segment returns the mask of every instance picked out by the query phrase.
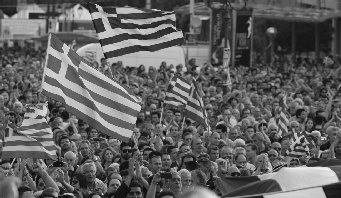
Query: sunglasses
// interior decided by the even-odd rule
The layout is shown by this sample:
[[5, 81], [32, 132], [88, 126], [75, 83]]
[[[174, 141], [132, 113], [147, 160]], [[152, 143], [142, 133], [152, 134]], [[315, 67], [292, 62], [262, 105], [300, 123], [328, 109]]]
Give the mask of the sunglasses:
[[270, 154], [267, 156], [272, 157], [276, 157], [276, 155], [274, 154]]
[[231, 173], [231, 175], [232, 177], [241, 176], [241, 173], [237, 172], [235, 172]]
[[122, 153], [132, 153], [132, 150], [130, 149], [124, 149], [123, 148]]
[[278, 147], [277, 147], [275, 148], [274, 149], [274, 150], [279, 151], [282, 149]]

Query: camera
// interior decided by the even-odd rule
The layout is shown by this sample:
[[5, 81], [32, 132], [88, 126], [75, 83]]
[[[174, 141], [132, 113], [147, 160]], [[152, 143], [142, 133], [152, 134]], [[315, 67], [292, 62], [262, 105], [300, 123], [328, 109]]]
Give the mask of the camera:
[[172, 174], [169, 172], [163, 172], [161, 173], [160, 174], [161, 178], [168, 179], [172, 179]]
[[54, 162], [53, 163], [53, 167], [63, 167], [64, 166], [64, 162], [58, 161]]

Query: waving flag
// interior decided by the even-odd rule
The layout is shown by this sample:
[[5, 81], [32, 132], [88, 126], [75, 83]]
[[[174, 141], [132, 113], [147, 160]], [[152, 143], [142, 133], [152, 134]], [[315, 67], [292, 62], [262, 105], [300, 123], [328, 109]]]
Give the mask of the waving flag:
[[177, 107], [182, 105], [186, 105], [188, 100], [189, 95], [191, 86], [185, 79], [179, 76], [173, 76], [173, 77], [170, 81], [169, 85], [167, 89], [166, 96], [164, 103], [172, 106]]
[[305, 135], [302, 133], [293, 133], [290, 140], [290, 144], [291, 144], [289, 148], [286, 152], [286, 154], [290, 157], [295, 158], [299, 158], [305, 155], [309, 155], [309, 151], [310, 151], [308, 144], [308, 142], [306, 139]]
[[198, 88], [195, 83], [196, 82], [193, 82], [191, 87], [190, 96], [189, 96], [187, 104], [185, 108], [185, 114], [187, 118], [196, 122], [200, 124], [209, 130], [209, 126], [208, 121], [204, 107], [204, 106], [201, 95]]
[[120, 140], [126, 141], [132, 136], [136, 121], [137, 115], [141, 109], [138, 99], [132, 94], [128, 88], [121, 85], [88, 65], [85, 60], [63, 43], [54, 35], [50, 34], [46, 60], [47, 60], [42, 83], [43, 94], [48, 97], [63, 103], [69, 112], [82, 119], [101, 132]]
[[[238, 187], [236, 182], [233, 183], [236, 188], [234, 190], [229, 187], [229, 183], [224, 181], [231, 179], [228, 177], [222, 179], [223, 185], [220, 185], [221, 191], [227, 193], [224, 197], [251, 197], [255, 195], [261, 195], [267, 193], [274, 193], [295, 191], [305, 189], [319, 187], [326, 185], [333, 184], [340, 181], [341, 171], [341, 166], [334, 167], [303, 167], [289, 168], [283, 167], [279, 172], [256, 176], [252, 176], [254, 181], [258, 178], [258, 181], [249, 182], [249, 183], [244, 182]], [[223, 190], [226, 188], [233, 191], [229, 191]], [[240, 176], [239, 180], [243, 180], [244, 178]]]
[[105, 57], [109, 60], [112, 58], [141, 51], [148, 51], [152, 52], [173, 46], [182, 44], [184, 40], [182, 31], [176, 29], [175, 25], [176, 19], [174, 12], [165, 12], [157, 10], [150, 10], [127, 7], [121, 8], [103, 8], [98, 5], [89, 3], [88, 7], [92, 17], [93, 23], [99, 38], [99, 41], [102, 47]]
[[[339, 198], [341, 194], [341, 182], [337, 182], [332, 184], [309, 188], [290, 191], [288, 192], [280, 192], [270, 193], [251, 195], [243, 196], [239, 196], [237, 197], [240, 198], [291, 198], [295, 197], [304, 198]], [[231, 197], [229, 196], [224, 196], [224, 198]]]
[[22, 125], [18, 128], [9, 136], [4, 138], [4, 145], [2, 155], [3, 158], [27, 158], [50, 159], [56, 159], [56, 145], [54, 144], [52, 131], [46, 120], [47, 110], [47, 104], [39, 104], [35, 105], [30, 105], [26, 106], [26, 111]]

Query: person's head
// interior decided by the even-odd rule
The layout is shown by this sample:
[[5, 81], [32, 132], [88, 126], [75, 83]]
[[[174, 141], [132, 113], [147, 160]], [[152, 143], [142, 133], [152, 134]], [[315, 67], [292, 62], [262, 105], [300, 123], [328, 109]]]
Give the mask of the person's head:
[[90, 163], [85, 163], [81, 166], [81, 170], [82, 174], [86, 177], [86, 181], [89, 183], [91, 183], [95, 182], [96, 176], [96, 165], [92, 162], [88, 162]]
[[220, 155], [222, 159], [227, 159], [232, 160], [233, 158], [233, 148], [232, 148], [228, 146], [224, 146], [221, 150]]
[[84, 130], [79, 130], [79, 134], [80, 134], [82, 140], [87, 140], [88, 138], [88, 133]]
[[62, 150], [69, 150], [71, 149], [71, 145], [70, 140], [68, 136], [62, 136], [59, 140], [59, 146], [60, 146]]
[[192, 141], [193, 136], [191, 132], [185, 132], [183, 135], [183, 139], [184, 143], [190, 146]]
[[210, 143], [215, 146], [218, 146], [219, 145], [220, 137], [219, 133], [215, 132], [213, 132], [210, 137]]
[[19, 198], [34, 198], [33, 191], [30, 187], [26, 186], [20, 186], [18, 189], [19, 194]]
[[110, 147], [108, 147], [103, 150], [101, 158], [102, 162], [111, 162], [109, 163], [113, 162], [114, 158], [116, 154], [116, 152]]
[[297, 133], [301, 132], [301, 128], [299, 123], [296, 121], [292, 121], [290, 124], [290, 126], [293, 132]]
[[22, 113], [23, 111], [23, 106], [21, 102], [20, 101], [16, 101], [15, 103], [14, 101], [13, 108], [14, 113]]
[[300, 120], [304, 120], [307, 116], [307, 112], [304, 108], [300, 108], [296, 110], [296, 117]]
[[218, 160], [219, 156], [219, 148], [217, 146], [213, 146], [213, 145], [209, 147], [208, 150], [208, 154], [210, 158], [211, 161], [215, 162], [217, 158]]
[[246, 147], [246, 157], [249, 161], [250, 160], [255, 157], [257, 156], [257, 146], [254, 144], [247, 144]]
[[180, 149], [174, 146], [170, 146], [168, 149], [170, 153], [170, 156], [172, 161], [176, 161], [178, 157], [179, 150]]
[[237, 140], [238, 135], [239, 135], [238, 131], [236, 127], [234, 127], [229, 134], [229, 140], [230, 138], [233, 142], [236, 138]]
[[177, 126], [173, 126], [175, 125], [171, 126], [170, 131], [170, 136], [174, 138], [177, 138], [179, 135], [179, 127]]
[[89, 128], [88, 135], [89, 138], [94, 138], [98, 137], [98, 133], [97, 129], [93, 128]]
[[294, 159], [291, 159], [289, 166], [290, 167], [296, 167], [300, 166], [300, 160], [296, 158], [292, 158]]
[[179, 173], [181, 178], [182, 186], [184, 188], [188, 187], [192, 185], [192, 180], [190, 171], [189, 171], [186, 169], [182, 169], [179, 171], [177, 172]]
[[142, 154], [143, 156], [143, 160], [144, 160], [148, 161], [148, 157], [151, 152], [154, 151], [152, 148], [148, 147], [144, 149]]
[[162, 153], [162, 159], [161, 157], [162, 161], [162, 168], [165, 170], [169, 170], [171, 167], [172, 162], [171, 157], [169, 153]]
[[326, 129], [326, 133], [328, 136], [328, 138], [331, 143], [334, 142], [336, 138], [340, 132], [340, 128], [334, 126], [330, 126]]
[[273, 142], [271, 145], [271, 149], [275, 150], [275, 152], [276, 150], [278, 154], [279, 154], [280, 156], [282, 147], [281, 144], [278, 142]]
[[[254, 144], [258, 145], [257, 146], [257, 147], [262, 147], [260, 146], [264, 145], [264, 140], [265, 142], [263, 134], [259, 132], [256, 132], [252, 137], [253, 141], [254, 139]], [[257, 148], [259, 149], [261, 148]]]
[[156, 124], [160, 122], [160, 113], [155, 111], [156, 112], [152, 112], [151, 115], [151, 122], [154, 124]]
[[247, 130], [247, 131], [251, 138], [255, 133], [255, 128], [252, 126], [248, 126], [246, 130]]
[[202, 152], [204, 147], [203, 144], [203, 140], [202, 142], [201, 138], [197, 137], [195, 137], [192, 142], [191, 147], [193, 151], [193, 152], [197, 153], [201, 153]]
[[52, 127], [53, 128], [58, 127], [62, 127], [63, 121], [64, 120], [60, 117], [55, 117], [52, 124], [53, 124]]
[[75, 153], [71, 151], [67, 151], [64, 155], [64, 159], [67, 164], [71, 166], [75, 166], [77, 161], [77, 157]]
[[40, 198], [58, 198], [58, 192], [55, 188], [49, 187], [45, 189], [44, 189], [42, 193], [39, 197]]
[[84, 140], [80, 143], [79, 148], [79, 150], [81, 154], [84, 158], [86, 158], [90, 157], [91, 153], [90, 142], [88, 140]]
[[237, 177], [241, 176], [240, 170], [235, 166], [230, 166], [228, 169], [228, 174], [233, 177]]
[[194, 188], [187, 191], [183, 193], [178, 197], [180, 198], [218, 198], [218, 196], [214, 192], [210, 190], [206, 187], [194, 187]]
[[107, 190], [108, 194], [115, 193], [117, 190], [121, 185], [121, 181], [118, 179], [110, 179], [109, 183], [108, 181], [108, 186]]
[[246, 156], [243, 154], [236, 154], [234, 159], [235, 163], [238, 168], [245, 168], [247, 163]]
[[148, 157], [149, 161], [149, 168], [152, 173], [155, 174], [162, 169], [162, 154], [156, 151], [152, 151], [149, 155]]
[[270, 161], [272, 162], [273, 161], [277, 158], [278, 158], [278, 152], [276, 150], [272, 149], [268, 151], [268, 156]]
[[139, 183], [135, 182], [131, 182], [130, 187], [129, 185], [130, 190], [127, 196], [127, 198], [143, 198], [143, 191], [142, 187]]
[[171, 190], [177, 195], [181, 193], [182, 187], [181, 177], [179, 173], [175, 171], [173, 171], [171, 172], [172, 176], [171, 185]]
[[206, 186], [207, 178], [206, 174], [202, 171], [198, 169], [191, 171], [191, 177], [194, 185], [199, 186], [201, 186], [208, 187]]
[[156, 198], [175, 198], [175, 196], [173, 192], [174, 191], [167, 190], [163, 190], [163, 191], [157, 194]]
[[190, 146], [184, 143], [180, 146], [179, 151], [180, 149], [180, 153], [186, 153], [191, 151], [191, 150]]
[[132, 158], [132, 146], [131, 144], [126, 142], [122, 142], [120, 146], [121, 157], [126, 160], [128, 160], [131, 156]]

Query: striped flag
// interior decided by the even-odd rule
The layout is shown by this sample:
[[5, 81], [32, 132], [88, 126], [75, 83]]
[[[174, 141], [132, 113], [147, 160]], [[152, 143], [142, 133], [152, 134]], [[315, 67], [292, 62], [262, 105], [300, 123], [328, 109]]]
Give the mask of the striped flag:
[[[332, 184], [309, 188], [290, 191], [288, 192], [279, 192], [262, 194], [252, 195], [233, 197], [236, 198], [291, 198], [295, 197], [304, 198], [339, 198], [341, 194], [341, 182], [337, 182]], [[232, 197], [230, 196], [223, 196], [226, 197]]]
[[4, 145], [2, 155], [3, 158], [27, 158], [50, 159], [57, 159], [56, 150], [56, 146], [53, 139], [53, 134], [51, 129], [47, 122], [45, 117], [47, 114], [47, 104], [39, 104], [35, 105], [29, 105], [26, 107], [26, 111], [22, 125], [16, 129], [11, 136], [5, 137], [4, 141]]
[[113, 58], [127, 54], [143, 51], [148, 51], [152, 52], [173, 46], [182, 44], [184, 40], [182, 31], [176, 29], [175, 25], [176, 21], [175, 12], [165, 12], [157, 10], [151, 10], [127, 7], [121, 8], [103, 8], [98, 5], [89, 3], [88, 7], [92, 17], [93, 23], [99, 38], [99, 42], [101, 43], [104, 55], [108, 61]]
[[208, 118], [207, 120], [206, 112], [204, 108], [204, 106], [201, 95], [199, 92], [199, 90], [195, 83], [196, 82], [193, 82], [191, 87], [190, 94], [188, 101], [185, 108], [185, 114], [187, 118], [200, 124], [206, 128], [209, 129]]
[[[340, 181], [341, 172], [341, 166], [334, 167], [301, 167], [289, 168], [285, 167], [281, 169], [277, 172], [263, 175], [255, 176], [251, 177], [257, 177], [258, 181], [247, 183], [238, 187], [236, 181], [234, 184], [237, 188], [227, 193], [224, 197], [237, 197], [259, 195], [266, 193], [274, 193], [294, 191], [303, 189], [319, 187], [326, 185], [333, 184]], [[224, 185], [220, 185], [221, 189], [222, 188], [228, 188], [229, 183], [224, 182], [230, 179], [230, 177], [226, 177], [222, 179]], [[243, 180], [243, 176], [238, 179]], [[222, 189], [222, 192], [227, 192], [223, 189]]]
[[288, 130], [289, 120], [286, 114], [284, 113], [283, 108], [284, 107], [276, 107], [275, 113], [276, 123], [277, 127], [278, 125], [278, 135], [283, 136], [284, 136], [289, 133]]
[[172, 106], [177, 107], [182, 105], [186, 105], [188, 100], [191, 87], [191, 86], [185, 79], [180, 76], [176, 76], [176, 75], [172, 77], [172, 78], [167, 89], [166, 96], [164, 103]]
[[300, 158], [305, 155], [309, 155], [309, 151], [310, 151], [305, 135], [301, 133], [293, 133], [290, 139], [290, 146], [286, 153], [289, 157], [296, 158]]
[[73, 51], [65, 44], [60, 41], [55, 35], [50, 34], [46, 61], [42, 85], [43, 94], [48, 97], [64, 104], [69, 112], [82, 119], [101, 132], [113, 137], [124, 141], [129, 139], [132, 135], [136, 122], [137, 115], [141, 109], [138, 99], [132, 94], [128, 88], [119, 84], [93, 68], [86, 64], [86, 61]]

